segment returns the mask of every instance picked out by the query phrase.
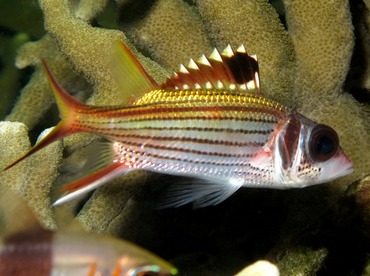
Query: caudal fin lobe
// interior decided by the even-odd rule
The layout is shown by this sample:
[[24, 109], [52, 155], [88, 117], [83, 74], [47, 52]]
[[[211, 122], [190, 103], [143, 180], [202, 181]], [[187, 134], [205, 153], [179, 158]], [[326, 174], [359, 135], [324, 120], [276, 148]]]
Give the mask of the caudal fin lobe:
[[60, 114], [61, 120], [47, 136], [46, 136], [27, 152], [15, 161], [6, 167], [4, 170], [5, 171], [11, 168], [27, 157], [45, 147], [51, 143], [71, 134], [79, 131], [73, 128], [73, 123], [79, 110], [87, 108], [86, 106], [75, 99], [66, 92], [55, 79], [50, 70], [46, 64], [44, 60], [42, 60], [42, 64], [47, 76], [53, 91]]

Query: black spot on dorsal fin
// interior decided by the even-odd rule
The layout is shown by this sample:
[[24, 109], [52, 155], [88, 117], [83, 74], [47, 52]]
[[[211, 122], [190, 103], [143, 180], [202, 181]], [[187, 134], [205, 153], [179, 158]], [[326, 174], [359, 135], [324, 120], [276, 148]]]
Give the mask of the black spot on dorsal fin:
[[258, 62], [256, 56], [247, 54], [243, 45], [242, 45], [234, 52], [229, 44], [220, 54], [216, 48], [209, 57], [205, 57], [204, 55], [196, 61], [190, 59], [188, 66], [181, 65], [180, 70], [176, 73], [163, 84], [160, 87], [164, 89], [186, 90], [193, 89], [222, 89], [260, 93]]

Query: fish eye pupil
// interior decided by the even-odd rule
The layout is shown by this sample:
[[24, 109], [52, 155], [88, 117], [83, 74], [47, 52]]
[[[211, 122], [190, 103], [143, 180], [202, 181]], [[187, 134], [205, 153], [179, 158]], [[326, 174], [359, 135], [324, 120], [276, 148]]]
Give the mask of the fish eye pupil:
[[333, 156], [335, 155], [339, 147], [339, 139], [337, 133], [333, 129], [328, 126], [319, 124], [314, 127], [311, 133], [309, 143], [309, 153], [313, 161], [322, 162], [329, 160]]
[[332, 152], [333, 150], [334, 144], [332, 140], [328, 137], [327, 136], [323, 136], [319, 138], [317, 142], [317, 153], [322, 154], [328, 154]]

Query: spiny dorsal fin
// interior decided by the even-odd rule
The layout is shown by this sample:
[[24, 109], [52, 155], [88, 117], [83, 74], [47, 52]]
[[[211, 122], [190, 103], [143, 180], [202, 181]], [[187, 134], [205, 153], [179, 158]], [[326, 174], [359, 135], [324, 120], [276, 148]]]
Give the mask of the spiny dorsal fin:
[[255, 55], [248, 55], [243, 45], [239, 46], [235, 52], [229, 44], [220, 54], [216, 48], [207, 59], [204, 55], [195, 62], [192, 58], [187, 66], [181, 65], [180, 70], [165, 82], [161, 87], [163, 89], [173, 89], [177, 90], [181, 89], [185, 90], [192, 89], [222, 89], [260, 93], [259, 76], [259, 71], [257, 59]]

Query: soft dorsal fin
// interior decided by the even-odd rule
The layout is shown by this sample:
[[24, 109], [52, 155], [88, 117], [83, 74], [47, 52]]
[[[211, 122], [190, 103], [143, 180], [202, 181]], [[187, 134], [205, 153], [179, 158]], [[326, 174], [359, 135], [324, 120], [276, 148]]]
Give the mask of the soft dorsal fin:
[[118, 41], [115, 46], [113, 53], [111, 57], [110, 69], [116, 82], [123, 99], [127, 102], [138, 95], [143, 95], [143, 94], [159, 87], [155, 81], [145, 70], [135, 56], [127, 46], [121, 41]]
[[235, 52], [229, 44], [220, 54], [216, 48], [207, 59], [204, 55], [195, 62], [192, 58], [187, 66], [181, 65], [180, 70], [176, 73], [163, 84], [161, 88], [170, 90], [171, 89], [179, 90], [180, 89], [186, 90], [191, 89], [222, 89], [244, 91], [249, 92], [260, 93], [259, 75], [259, 71], [257, 59], [255, 55], [248, 55], [243, 45], [239, 46]]

